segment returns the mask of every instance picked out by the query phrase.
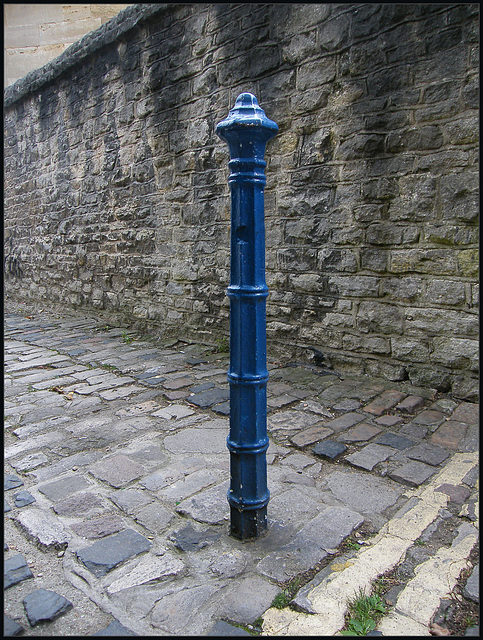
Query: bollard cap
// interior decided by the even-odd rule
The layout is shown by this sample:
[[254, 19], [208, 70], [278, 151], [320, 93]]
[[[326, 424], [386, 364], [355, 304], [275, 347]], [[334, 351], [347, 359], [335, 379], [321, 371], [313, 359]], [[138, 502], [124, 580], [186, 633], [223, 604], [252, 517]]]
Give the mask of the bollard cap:
[[216, 126], [216, 132], [220, 138], [228, 141], [226, 134], [232, 131], [239, 130], [253, 130], [253, 135], [260, 136], [266, 141], [278, 133], [278, 125], [267, 117], [264, 111], [259, 105], [256, 97], [250, 93], [242, 93], [237, 98], [234, 108], [230, 110], [228, 116]]

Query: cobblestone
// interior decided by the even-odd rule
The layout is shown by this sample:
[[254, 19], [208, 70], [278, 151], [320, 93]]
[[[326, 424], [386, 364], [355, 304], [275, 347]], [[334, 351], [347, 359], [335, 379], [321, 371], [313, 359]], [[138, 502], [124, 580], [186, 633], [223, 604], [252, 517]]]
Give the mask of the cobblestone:
[[[35, 634], [36, 629], [73, 628], [77, 603], [70, 590], [76, 588], [96, 604], [101, 622], [89, 635], [209, 634], [223, 618], [246, 627], [264, 614], [288, 580], [318, 564], [330, 563], [339, 546], [362, 528], [375, 534], [385, 526], [395, 509], [409, 505], [414, 491], [422, 491], [434, 474], [442, 472], [460, 447], [474, 448], [477, 411], [471, 403], [458, 403], [442, 395], [433, 401], [415, 389], [365, 377], [340, 381], [337, 376], [321, 376], [311, 367], [270, 367], [268, 431], [271, 440], [267, 456], [270, 493], [268, 534], [247, 545], [229, 537], [230, 508], [226, 497], [229, 487], [228, 418], [216, 414], [225, 403], [211, 402], [226, 396], [226, 371], [216, 359], [172, 345], [154, 349], [141, 340], [123, 346], [120, 332], [99, 336], [93, 333], [96, 323], [79, 324], [75, 331], [75, 350], [67, 327], [55, 347], [64, 351], [57, 369], [41, 369], [34, 363], [49, 350], [65, 319], [38, 325], [34, 338], [43, 343], [41, 352], [31, 348], [21, 327], [28, 327], [29, 321], [7, 313], [7, 332], [16, 327], [15, 340], [7, 343], [10, 365], [15, 366], [18, 356], [30, 356], [31, 367], [9, 373], [16, 390], [8, 398], [5, 438], [5, 497], [10, 509], [4, 515], [30, 546], [25, 559], [49, 554], [60, 562], [65, 582], [44, 583], [35, 563], [26, 562], [33, 576], [6, 589], [6, 626], [11, 619], [11, 633]], [[476, 471], [467, 471], [463, 484], [449, 477], [438, 482], [436, 492], [467, 520], [476, 521]], [[75, 604], [56, 618], [32, 626], [23, 607], [23, 598], [39, 589], [50, 590]], [[90, 393], [66, 401], [65, 393], [80, 383]], [[61, 393], [48, 390], [66, 378], [76, 380]], [[210, 402], [196, 404], [193, 399], [211, 392]], [[118, 371], [107, 371], [100, 365], [117, 361]], [[32, 496], [32, 504], [14, 502], [19, 495]], [[19, 554], [15, 548], [7, 547], [6, 561]], [[30, 393], [27, 386], [35, 383], [46, 387]], [[188, 382], [177, 390], [164, 385]], [[238, 635], [233, 624], [226, 635]]]

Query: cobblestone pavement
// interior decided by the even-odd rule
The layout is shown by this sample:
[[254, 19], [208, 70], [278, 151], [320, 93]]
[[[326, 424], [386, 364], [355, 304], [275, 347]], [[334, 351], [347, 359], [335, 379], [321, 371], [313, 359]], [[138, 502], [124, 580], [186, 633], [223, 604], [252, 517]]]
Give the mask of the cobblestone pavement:
[[[154, 342], [82, 314], [59, 317], [43, 310], [31, 315], [18, 309], [5, 311], [5, 635], [335, 635], [343, 626], [348, 599], [390, 574], [393, 587], [385, 596], [389, 609], [377, 627], [382, 635], [430, 635], [430, 623], [444, 621], [444, 607], [460, 575], [465, 576], [464, 598], [479, 601], [478, 580], [478, 405], [403, 383], [344, 375], [307, 365], [269, 363], [268, 404], [268, 479], [270, 491], [268, 534], [256, 541], [242, 543], [228, 536], [229, 507], [226, 498], [229, 478], [227, 354], [186, 342]], [[290, 593], [291, 606], [279, 609], [271, 605], [275, 598]]]

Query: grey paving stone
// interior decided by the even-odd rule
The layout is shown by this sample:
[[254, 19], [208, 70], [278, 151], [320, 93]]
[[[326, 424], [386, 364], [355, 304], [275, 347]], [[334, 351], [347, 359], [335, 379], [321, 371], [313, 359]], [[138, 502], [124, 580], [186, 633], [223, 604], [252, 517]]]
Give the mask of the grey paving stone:
[[415, 445], [415, 441], [403, 436], [389, 432], [385, 432], [387, 433], [382, 434], [375, 439], [376, 444], [384, 445], [403, 450]]
[[24, 580], [34, 577], [25, 559], [21, 554], [18, 554], [4, 561], [4, 590]]
[[196, 385], [190, 388], [190, 392], [193, 394], [197, 394], [207, 390], [212, 389], [216, 386], [213, 382], [207, 382], [197, 385]]
[[332, 404], [332, 409], [338, 411], [352, 411], [357, 409], [361, 406], [361, 402], [355, 399], [351, 398], [347, 398], [333, 405]]
[[222, 533], [211, 529], [207, 529], [200, 531], [195, 530], [190, 524], [183, 528], [173, 532], [169, 537], [176, 547], [185, 552], [192, 551], [196, 551], [208, 546], [219, 539]]
[[189, 587], [182, 587], [158, 600], [151, 612], [149, 622], [153, 627], [161, 629], [165, 634], [181, 636], [197, 635], [195, 631], [205, 619], [205, 624], [209, 622], [211, 615], [207, 605], [219, 587], [212, 584], [202, 584]]
[[64, 597], [52, 591], [44, 589], [38, 589], [23, 599], [23, 603], [28, 620], [32, 627], [41, 622], [54, 620], [65, 613], [73, 607], [72, 603]]
[[27, 491], [22, 491], [14, 495], [14, 503], [16, 507], [21, 508], [26, 506], [36, 501], [34, 497]]
[[329, 460], [333, 460], [346, 451], [348, 447], [343, 444], [336, 441], [330, 440], [323, 440], [315, 445], [312, 449], [312, 452], [317, 455]]
[[243, 628], [232, 625], [222, 620], [218, 620], [213, 626], [206, 635], [209, 636], [222, 636], [226, 637], [235, 636], [251, 636], [251, 634], [243, 629]]
[[269, 581], [260, 576], [255, 574], [251, 574], [236, 580], [232, 580], [224, 590], [219, 594], [217, 610], [219, 615], [235, 622], [247, 624], [251, 624], [265, 612], [270, 606], [275, 596], [281, 591], [279, 587], [270, 583]]
[[105, 575], [115, 567], [132, 557], [149, 550], [151, 543], [143, 536], [131, 529], [127, 529], [114, 535], [96, 542], [90, 546], [77, 551], [77, 557], [86, 567], [90, 571], [97, 577], [101, 577]]
[[201, 408], [205, 408], [228, 401], [230, 397], [229, 389], [221, 389], [215, 387], [188, 397], [188, 402]]
[[365, 441], [369, 440], [381, 432], [381, 429], [373, 425], [365, 423], [360, 423], [355, 426], [344, 433], [340, 437], [340, 439], [345, 442], [358, 442]]
[[290, 438], [290, 441], [294, 444], [299, 447], [304, 447], [319, 441], [333, 434], [333, 430], [326, 427], [318, 426], [314, 426], [299, 432]]
[[118, 620], [114, 620], [105, 628], [91, 635], [94, 636], [137, 636], [137, 634], [131, 631], [122, 625]]
[[173, 435], [165, 437], [163, 443], [166, 449], [172, 453], [198, 453], [202, 454], [223, 453], [227, 452], [226, 439], [228, 432], [222, 429], [212, 428], [206, 428], [204, 426], [196, 428], [186, 428]]
[[446, 449], [430, 443], [424, 442], [406, 451], [405, 455], [409, 458], [416, 460], [435, 466], [439, 465], [442, 462], [449, 457], [449, 453]]
[[5, 637], [12, 637], [20, 634], [26, 629], [19, 624], [15, 621], [8, 617], [9, 616], [4, 615], [4, 631], [3, 633]]
[[246, 569], [248, 556], [241, 551], [234, 549], [236, 550], [221, 553], [217, 555], [209, 567], [210, 571], [216, 576], [226, 578], [232, 578], [242, 573]]
[[393, 479], [406, 485], [416, 487], [420, 485], [430, 478], [437, 471], [432, 467], [420, 462], [412, 462], [406, 464], [399, 468], [389, 473], [389, 476]]
[[61, 500], [76, 492], [90, 488], [91, 488], [91, 484], [81, 475], [72, 475], [58, 480], [45, 485], [37, 486], [38, 490], [50, 500], [54, 502]]
[[310, 412], [305, 412], [294, 409], [289, 409], [284, 411], [278, 412], [268, 416], [267, 423], [267, 428], [270, 430], [286, 429], [294, 430], [305, 429], [313, 425], [321, 420], [320, 416]]
[[101, 499], [96, 495], [89, 492], [83, 493], [75, 494], [54, 504], [53, 509], [58, 515], [75, 516], [81, 515], [85, 516], [98, 514], [103, 511], [103, 507]]
[[124, 527], [123, 521], [119, 517], [114, 514], [107, 514], [102, 516], [86, 520], [87, 521], [74, 523], [70, 525], [71, 529], [78, 535], [82, 537], [92, 539], [101, 538], [121, 531]]
[[350, 469], [342, 471], [337, 469], [327, 476], [326, 480], [328, 488], [332, 494], [346, 506], [362, 514], [370, 516], [382, 513], [386, 509], [396, 503], [399, 497], [404, 491], [400, 485], [387, 479]]
[[132, 515], [137, 510], [153, 501], [153, 497], [144, 490], [134, 489], [123, 489], [109, 495], [109, 498], [119, 507], [128, 514]]
[[428, 432], [428, 428], [424, 425], [420, 425], [410, 422], [400, 428], [399, 433], [404, 434], [408, 436], [417, 440], [422, 440], [426, 436]]
[[365, 446], [364, 448], [346, 457], [345, 460], [352, 465], [371, 471], [377, 464], [385, 460], [395, 453], [392, 448], [373, 443]]
[[220, 415], [229, 416], [230, 414], [230, 403], [229, 401], [214, 405], [211, 408], [213, 412]]
[[132, 460], [127, 456], [123, 455], [118, 455], [105, 458], [96, 463], [90, 468], [89, 473], [99, 479], [106, 482], [113, 487], [120, 488], [125, 486], [134, 480], [142, 476], [144, 472], [144, 467], [139, 463]]
[[451, 416], [451, 420], [463, 422], [469, 424], [479, 424], [479, 404], [477, 403], [462, 402], [454, 411]]
[[174, 515], [171, 511], [167, 509], [158, 502], [153, 502], [137, 510], [135, 516], [135, 520], [141, 524], [146, 528], [153, 533], [160, 533], [169, 525]]
[[10, 490], [24, 485], [24, 482], [18, 477], [14, 475], [10, 474], [4, 476], [4, 490]]
[[338, 433], [347, 429], [364, 420], [364, 416], [358, 413], [353, 412], [349, 412], [337, 418], [325, 422], [324, 425], [329, 428]]
[[230, 511], [227, 499], [227, 493], [229, 486], [228, 481], [199, 493], [194, 497], [188, 498], [184, 500], [176, 507], [176, 511], [182, 515], [188, 515], [198, 522], [210, 524], [220, 524], [228, 520]]

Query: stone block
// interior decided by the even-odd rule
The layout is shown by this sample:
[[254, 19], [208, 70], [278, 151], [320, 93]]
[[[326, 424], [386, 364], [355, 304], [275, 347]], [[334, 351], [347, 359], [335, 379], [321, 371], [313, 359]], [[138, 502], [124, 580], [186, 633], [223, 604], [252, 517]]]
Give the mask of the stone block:
[[20, 553], [5, 560], [4, 565], [4, 590], [24, 580], [34, 577], [25, 559]]
[[324, 440], [318, 443], [312, 448], [312, 452], [317, 455], [328, 460], [334, 460], [343, 453], [347, 451], [347, 447], [343, 444], [336, 441], [330, 440]]
[[60, 479], [45, 485], [38, 486], [38, 491], [44, 495], [53, 502], [59, 501], [69, 496], [74, 493], [88, 489], [92, 486], [83, 476], [76, 475], [72, 475]]
[[450, 419], [449, 421], [443, 422], [434, 432], [431, 437], [431, 443], [438, 446], [444, 447], [453, 451], [456, 451], [464, 439], [469, 426], [461, 422], [456, 422]]
[[116, 488], [120, 488], [125, 486], [134, 480], [142, 476], [144, 472], [144, 467], [140, 464], [131, 460], [128, 456], [122, 455], [115, 456], [103, 459], [93, 465], [89, 471], [90, 474]]
[[325, 421], [324, 425], [332, 430], [337, 433], [341, 432], [348, 428], [353, 426], [358, 423], [364, 421], [364, 416], [361, 414], [353, 412], [349, 412], [339, 417], [329, 421]]
[[436, 469], [435, 468], [421, 462], [410, 462], [389, 473], [389, 475], [392, 479], [412, 487], [418, 487], [436, 473]]
[[409, 447], [415, 445], [415, 442], [412, 440], [399, 434], [395, 434], [388, 432], [380, 435], [375, 441], [376, 444], [384, 445], [392, 447], [401, 450], [407, 449]]
[[92, 545], [81, 549], [77, 551], [77, 557], [86, 567], [90, 571], [97, 577], [101, 577], [105, 575], [115, 567], [131, 558], [149, 550], [152, 545], [145, 537], [130, 529], [125, 530], [96, 542]]
[[344, 459], [352, 465], [371, 471], [377, 464], [387, 459], [395, 453], [393, 449], [389, 447], [376, 444], [369, 444], [359, 451], [352, 454]]
[[420, 461], [433, 466], [436, 466], [448, 458], [450, 454], [446, 449], [430, 443], [423, 442], [418, 445], [407, 450], [404, 454], [409, 458]]
[[52, 621], [65, 613], [73, 607], [73, 604], [67, 599], [53, 591], [42, 589], [38, 589], [23, 599], [24, 608], [29, 622], [32, 627], [41, 622]]
[[407, 395], [396, 390], [388, 390], [383, 392], [363, 408], [363, 410], [374, 415], [380, 416], [385, 412], [393, 408], [405, 398]]

